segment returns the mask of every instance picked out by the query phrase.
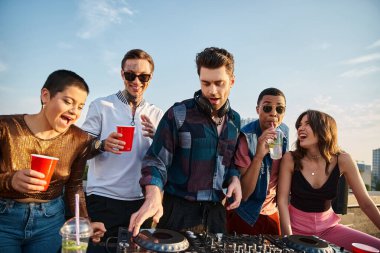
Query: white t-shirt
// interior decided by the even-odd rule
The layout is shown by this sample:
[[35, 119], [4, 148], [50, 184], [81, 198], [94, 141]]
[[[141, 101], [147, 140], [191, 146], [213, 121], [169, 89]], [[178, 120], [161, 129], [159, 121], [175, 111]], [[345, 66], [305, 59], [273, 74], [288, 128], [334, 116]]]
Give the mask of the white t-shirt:
[[131, 125], [133, 120], [135, 124], [134, 138], [131, 152], [124, 152], [119, 155], [108, 152], [101, 153], [92, 159], [88, 161], [89, 168], [87, 178], [87, 184], [86, 191], [87, 195], [94, 194], [114, 199], [125, 200], [134, 200], [144, 198], [139, 183], [141, 175], [142, 160], [147, 150], [152, 143], [152, 139], [143, 135], [140, 115], [143, 114], [148, 116], [156, 129], [163, 115], [163, 111], [157, 107], [143, 100], [136, 110], [134, 120], [132, 116], [132, 111], [125, 98], [120, 91], [118, 93], [105, 97], [97, 99], [91, 103], [85, 121], [82, 126], [82, 129], [102, 140], [107, 138], [111, 132], [116, 132], [116, 125]]

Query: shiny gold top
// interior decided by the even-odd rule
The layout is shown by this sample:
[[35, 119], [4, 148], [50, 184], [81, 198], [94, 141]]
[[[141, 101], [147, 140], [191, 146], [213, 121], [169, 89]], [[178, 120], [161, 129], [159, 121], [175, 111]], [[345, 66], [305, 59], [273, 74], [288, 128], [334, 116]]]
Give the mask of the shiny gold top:
[[[68, 201], [71, 210], [74, 215], [75, 207], [75, 193], [79, 193], [80, 197], [80, 216], [84, 217], [88, 217], [82, 184], [82, 178], [86, 162], [91, 152], [93, 138], [85, 132], [76, 126], [72, 125], [67, 131], [53, 138], [45, 140], [35, 136], [28, 127], [24, 120], [24, 115], [2, 115], [0, 118], [0, 198], [15, 199], [27, 199], [32, 198], [40, 200], [51, 200], [62, 195], [65, 187], [65, 201]], [[59, 158], [48, 189], [44, 192], [28, 193], [21, 193], [13, 189], [11, 185], [12, 176], [18, 170], [30, 168], [31, 158], [31, 154], [40, 154]]]

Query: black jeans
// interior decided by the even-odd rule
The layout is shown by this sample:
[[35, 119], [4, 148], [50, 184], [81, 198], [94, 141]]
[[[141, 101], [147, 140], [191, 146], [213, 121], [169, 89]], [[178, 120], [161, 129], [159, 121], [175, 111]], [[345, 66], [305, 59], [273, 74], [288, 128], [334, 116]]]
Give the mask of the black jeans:
[[212, 233], [226, 233], [226, 212], [224, 207], [220, 202], [198, 201], [189, 201], [182, 198], [164, 193], [163, 204], [163, 209], [164, 213], [157, 226], [157, 227], [179, 231], [184, 231], [189, 230], [195, 232], [202, 232], [206, 231]]
[[[128, 228], [131, 215], [135, 212], [139, 210], [143, 203], [144, 199], [132, 201], [117, 200], [97, 195], [90, 195], [86, 197], [86, 201], [88, 212], [92, 222], [103, 222], [107, 230], [103, 238], [101, 243], [96, 245], [90, 243], [87, 252], [94, 253], [105, 253], [106, 251], [104, 242], [106, 241], [108, 237], [115, 237], [112, 241], [115, 243], [117, 241], [118, 231], [119, 227], [126, 227]], [[151, 222], [153, 220], [149, 219], [143, 224], [142, 228], [150, 228]]]

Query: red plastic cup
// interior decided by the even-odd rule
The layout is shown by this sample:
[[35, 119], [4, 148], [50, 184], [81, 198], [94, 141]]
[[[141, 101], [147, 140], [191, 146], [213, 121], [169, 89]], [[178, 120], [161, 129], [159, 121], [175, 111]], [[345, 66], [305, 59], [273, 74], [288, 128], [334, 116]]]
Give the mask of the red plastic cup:
[[55, 169], [55, 167], [59, 159], [55, 157], [52, 157], [43, 155], [35, 154], [31, 154], [31, 169], [40, 172], [44, 174], [45, 176], [44, 180], [46, 180], [46, 185], [45, 185], [43, 190], [41, 191], [45, 191], [49, 188], [50, 181]]
[[135, 127], [133, 126], [117, 126], [117, 132], [122, 134], [122, 137], [118, 138], [121, 140], [125, 142], [124, 148], [119, 150], [120, 151], [124, 152], [128, 152], [132, 150], [132, 146], [133, 142], [134, 134]]
[[379, 253], [379, 249], [377, 249], [371, 246], [365, 244], [357, 243], [352, 243], [352, 252], [355, 253]]

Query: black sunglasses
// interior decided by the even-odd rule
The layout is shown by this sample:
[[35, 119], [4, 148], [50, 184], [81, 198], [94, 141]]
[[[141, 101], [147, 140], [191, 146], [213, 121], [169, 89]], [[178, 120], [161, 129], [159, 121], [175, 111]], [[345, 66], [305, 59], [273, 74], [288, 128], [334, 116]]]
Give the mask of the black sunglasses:
[[283, 114], [285, 110], [285, 106], [275, 106], [267, 105], [263, 105], [262, 108], [265, 113], [269, 113], [272, 112], [273, 107], [275, 107], [276, 112], [279, 114]]
[[144, 74], [136, 75], [135, 73], [131, 72], [124, 72], [124, 76], [127, 81], [131, 81], [131, 82], [135, 80], [136, 76], [138, 78], [141, 83], [145, 83], [149, 81], [151, 77], [151, 75], [149, 74]]

